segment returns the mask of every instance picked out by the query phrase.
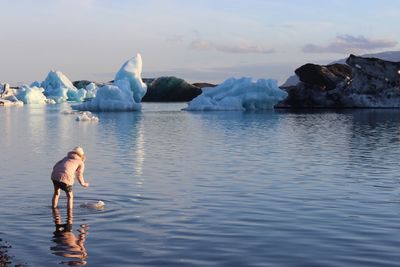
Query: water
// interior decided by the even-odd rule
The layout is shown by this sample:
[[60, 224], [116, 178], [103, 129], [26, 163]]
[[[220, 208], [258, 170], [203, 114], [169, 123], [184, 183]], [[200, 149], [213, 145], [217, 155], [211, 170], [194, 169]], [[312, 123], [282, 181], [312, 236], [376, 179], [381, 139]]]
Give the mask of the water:
[[[400, 180], [399, 176], [400, 140], [400, 110], [363, 110], [290, 112], [281, 110], [262, 112], [216, 112], [192, 113], [180, 111], [182, 104], [144, 104], [143, 112], [125, 113], [99, 113], [99, 123], [77, 122], [74, 115], [59, 114], [64, 106], [30, 106], [0, 109], [0, 124], [2, 136], [0, 143], [1, 190], [0, 199], [0, 236], [13, 246], [10, 250], [17, 262], [26, 262], [31, 266], [85, 265], [90, 266], [400, 266]], [[68, 221], [65, 195], [61, 196], [59, 214], [53, 214], [50, 205], [52, 186], [49, 177], [53, 164], [76, 145], [82, 145], [87, 152], [86, 177], [91, 185], [87, 190], [75, 184], [75, 205], [71, 225], [65, 225]], [[81, 208], [80, 203], [103, 200], [107, 207], [100, 211]]]

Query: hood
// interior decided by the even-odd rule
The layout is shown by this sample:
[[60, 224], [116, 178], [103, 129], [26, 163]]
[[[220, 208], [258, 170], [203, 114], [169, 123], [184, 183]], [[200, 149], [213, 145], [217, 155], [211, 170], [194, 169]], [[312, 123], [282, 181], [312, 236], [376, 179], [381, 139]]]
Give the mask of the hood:
[[73, 151], [69, 152], [68, 151], [67, 157], [73, 159], [77, 159], [82, 160], [82, 158], [75, 152], [71, 152]]

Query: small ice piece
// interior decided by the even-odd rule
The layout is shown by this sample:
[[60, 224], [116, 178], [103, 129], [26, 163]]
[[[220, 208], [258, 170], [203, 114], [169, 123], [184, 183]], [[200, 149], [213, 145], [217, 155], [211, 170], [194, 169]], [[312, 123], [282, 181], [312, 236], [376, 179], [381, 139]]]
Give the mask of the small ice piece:
[[204, 111], [227, 110], [260, 110], [273, 109], [274, 105], [286, 98], [288, 94], [277, 86], [277, 81], [270, 79], [260, 79], [254, 82], [253, 82], [251, 78], [245, 77], [240, 79], [232, 78], [228, 79], [221, 84], [213, 88], [203, 88], [202, 94], [193, 99], [184, 110], [193, 111]]
[[100, 210], [105, 208], [105, 203], [102, 201], [100, 200], [96, 202], [85, 202], [80, 206], [83, 208], [93, 209]]
[[60, 112], [63, 114], [68, 115], [72, 115], [77, 113], [79, 112], [71, 109], [66, 109]]
[[98, 122], [99, 120], [99, 118], [91, 113], [90, 111], [85, 111], [81, 113], [80, 114], [76, 119], [78, 121], [83, 121]]

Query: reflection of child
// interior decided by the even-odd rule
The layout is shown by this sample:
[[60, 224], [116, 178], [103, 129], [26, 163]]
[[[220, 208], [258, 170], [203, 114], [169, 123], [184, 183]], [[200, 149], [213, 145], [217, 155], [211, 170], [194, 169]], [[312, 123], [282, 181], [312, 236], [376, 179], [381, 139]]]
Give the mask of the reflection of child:
[[78, 237], [73, 233], [72, 228], [72, 209], [68, 211], [67, 223], [63, 224], [59, 210], [56, 207], [53, 211], [53, 216], [56, 228], [52, 239], [56, 244], [50, 248], [52, 252], [56, 255], [64, 257], [68, 259], [67, 265], [74, 266], [82, 266], [87, 264], [87, 260], [88, 256], [87, 251], [85, 247], [85, 243], [88, 227], [87, 225], [81, 225]]
[[72, 151], [68, 152], [67, 156], [55, 164], [51, 175], [51, 179], [53, 182], [54, 188], [54, 192], [52, 200], [52, 207], [55, 208], [57, 207], [60, 194], [60, 189], [66, 192], [67, 198], [67, 206], [68, 210], [73, 209], [73, 196], [72, 187], [74, 183], [75, 175], [80, 183], [83, 187], [88, 187], [89, 183], [85, 182], [83, 175], [85, 164], [84, 166], [85, 157], [84, 150], [80, 147], [75, 147]]

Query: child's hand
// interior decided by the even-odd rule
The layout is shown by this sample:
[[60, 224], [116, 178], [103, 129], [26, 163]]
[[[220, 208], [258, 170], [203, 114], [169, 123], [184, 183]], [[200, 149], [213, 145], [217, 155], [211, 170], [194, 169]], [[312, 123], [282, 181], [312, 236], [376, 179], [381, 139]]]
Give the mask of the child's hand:
[[87, 182], [86, 181], [83, 185], [83, 187], [89, 187], [89, 183]]

